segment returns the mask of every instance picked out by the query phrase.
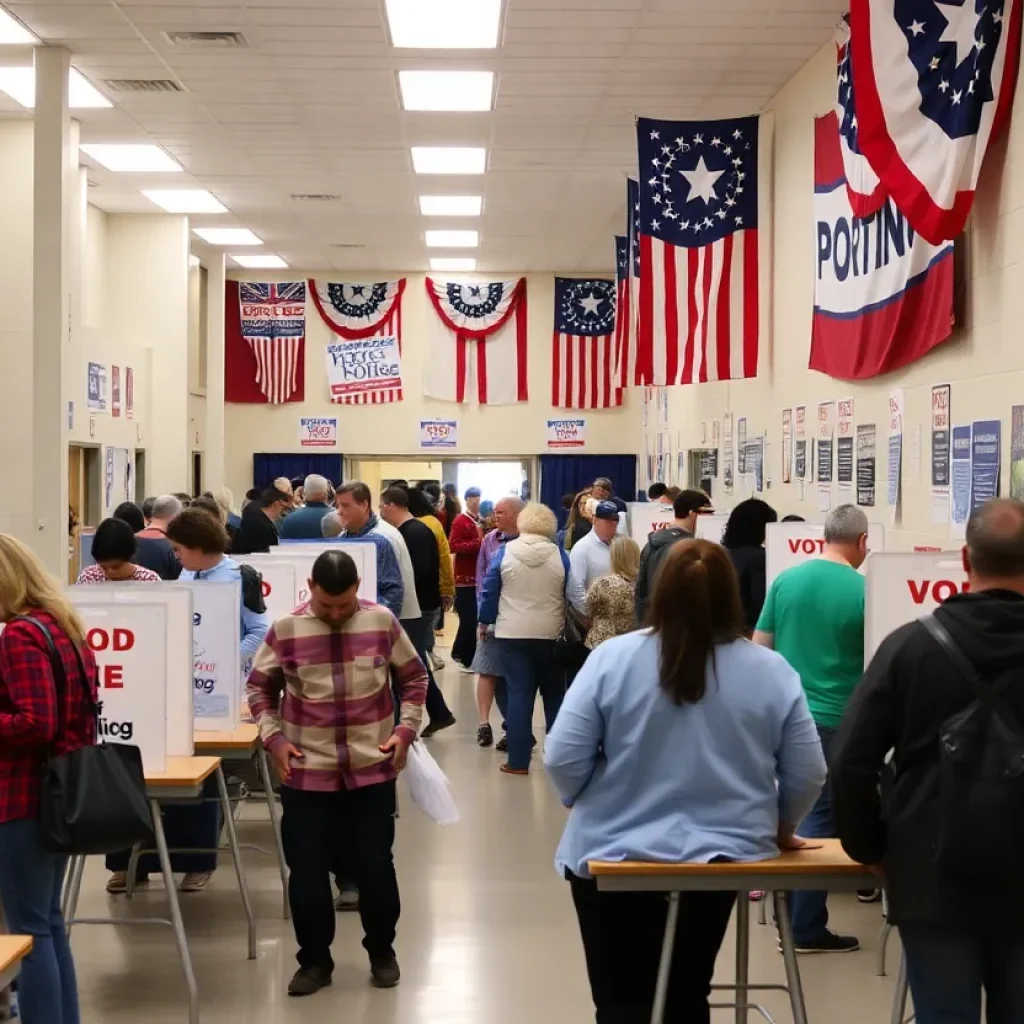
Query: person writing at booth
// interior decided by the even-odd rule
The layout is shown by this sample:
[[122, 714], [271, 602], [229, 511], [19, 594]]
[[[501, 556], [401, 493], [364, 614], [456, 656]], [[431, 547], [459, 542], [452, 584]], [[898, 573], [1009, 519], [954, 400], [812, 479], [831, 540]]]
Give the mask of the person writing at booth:
[[83, 569], [76, 580], [78, 584], [109, 582], [160, 582], [160, 577], [156, 572], [133, 563], [136, 552], [136, 538], [131, 526], [121, 519], [109, 518], [100, 523], [93, 538], [90, 552], [96, 563]]

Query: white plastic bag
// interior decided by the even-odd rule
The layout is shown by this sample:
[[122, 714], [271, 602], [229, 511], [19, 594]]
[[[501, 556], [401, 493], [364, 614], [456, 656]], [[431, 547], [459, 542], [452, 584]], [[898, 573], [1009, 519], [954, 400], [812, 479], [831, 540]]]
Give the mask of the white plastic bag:
[[402, 774], [407, 780], [413, 802], [426, 814], [438, 824], [445, 825], [456, 823], [460, 817], [447, 776], [438, 765], [422, 741], [418, 740], [408, 749], [406, 765]]

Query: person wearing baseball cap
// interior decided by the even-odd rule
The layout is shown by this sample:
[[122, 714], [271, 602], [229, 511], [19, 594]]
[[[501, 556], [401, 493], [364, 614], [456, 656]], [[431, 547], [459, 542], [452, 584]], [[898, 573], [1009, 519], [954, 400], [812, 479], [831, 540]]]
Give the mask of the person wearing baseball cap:
[[615, 503], [609, 500], [590, 500], [593, 517], [593, 529], [573, 545], [570, 555], [570, 575], [567, 592], [571, 607], [583, 624], [590, 624], [586, 601], [586, 592], [593, 581], [611, 573], [610, 545], [619, 528], [619, 510]]

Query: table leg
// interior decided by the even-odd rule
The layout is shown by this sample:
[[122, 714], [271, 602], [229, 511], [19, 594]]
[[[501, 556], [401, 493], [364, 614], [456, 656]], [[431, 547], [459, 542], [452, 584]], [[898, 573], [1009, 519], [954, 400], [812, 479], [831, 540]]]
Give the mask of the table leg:
[[877, 970], [877, 976], [882, 977], [886, 976], [887, 970], [887, 951], [888, 941], [891, 935], [892, 927], [889, 922], [888, 903], [888, 898], [885, 889], [882, 890], [882, 904], [883, 924], [880, 935], [879, 944], [879, 956]]
[[132, 900], [135, 892], [139, 861], [142, 847], [141, 842], [133, 845], [130, 855], [127, 869], [126, 888], [126, 899]]
[[239, 888], [247, 921], [248, 935], [248, 959], [252, 960], [256, 959], [256, 945], [255, 922], [237, 838], [226, 781], [223, 772], [222, 765], [218, 764], [216, 775], [224, 816], [224, 822], [227, 833]]
[[792, 926], [788, 904], [788, 894], [784, 891], [773, 893], [776, 921], [780, 936], [794, 1024], [808, 1024], [807, 1014], [792, 930]]
[[66, 935], [70, 937], [73, 920], [76, 914], [80, 893], [86, 858], [84, 855], [78, 855], [71, 858], [65, 890], [65, 919]]
[[771, 896], [769, 892], [764, 892], [759, 902], [758, 915], [758, 924], [764, 926], [768, 924], [767, 911], [767, 906]]
[[750, 905], [748, 892], [738, 892], [736, 906], [736, 966], [735, 977], [736, 997], [735, 1018], [736, 1024], [748, 1024], [748, 1003], [750, 923]]
[[168, 901], [171, 920], [189, 998], [189, 1024], [199, 1024], [199, 996], [193, 966], [181, 915], [178, 892], [175, 886], [168, 847], [163, 826], [161, 808], [158, 800], [150, 799], [156, 845]]
[[265, 748], [260, 742], [257, 746], [257, 757], [260, 771], [265, 790], [269, 813], [274, 836], [282, 883], [283, 897], [283, 915], [286, 920], [290, 918], [290, 907], [288, 893], [288, 872], [286, 864], [275, 797]]
[[656, 985], [655, 995], [651, 1019], [651, 1024], [663, 1024], [669, 985], [671, 977], [672, 962], [680, 908], [680, 892], [674, 891], [668, 894], [669, 905]]
[[908, 994], [908, 987], [907, 968], [905, 954], [901, 955], [896, 982], [893, 1005], [891, 1015], [891, 1024], [904, 1024]]

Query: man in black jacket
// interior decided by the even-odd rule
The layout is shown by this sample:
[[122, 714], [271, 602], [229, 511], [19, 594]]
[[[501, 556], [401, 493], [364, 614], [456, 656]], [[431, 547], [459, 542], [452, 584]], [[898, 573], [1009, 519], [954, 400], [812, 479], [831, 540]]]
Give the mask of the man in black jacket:
[[[949, 792], [940, 782], [940, 736], [944, 723], [973, 704], [978, 695], [970, 682], [919, 622], [896, 629], [879, 647], [849, 706], [833, 748], [830, 770], [834, 816], [844, 848], [855, 860], [884, 870], [890, 899], [890, 920], [899, 927], [908, 965], [908, 972], [918, 1024], [960, 1024], [979, 1020], [982, 987], [986, 989], [989, 1024], [1018, 1024], [1024, 1020], [1024, 939], [1019, 928], [1024, 912], [1024, 871], [998, 879], [985, 868], [991, 849], [977, 849], [978, 873], [954, 873], [936, 862], [942, 797]], [[971, 591], [951, 597], [934, 614], [981, 677], [989, 683], [1013, 668], [1021, 669], [999, 691], [1020, 722], [1024, 722], [1024, 502], [998, 498], [984, 504], [969, 520], [962, 558]], [[879, 788], [889, 751], [896, 774], [883, 811]]]
[[232, 554], [268, 553], [271, 547], [279, 545], [279, 538], [277, 525], [284, 516], [286, 510], [292, 508], [292, 496], [272, 485], [264, 492], [259, 500], [253, 501], [245, 507], [241, 515], [242, 524], [232, 541]]

